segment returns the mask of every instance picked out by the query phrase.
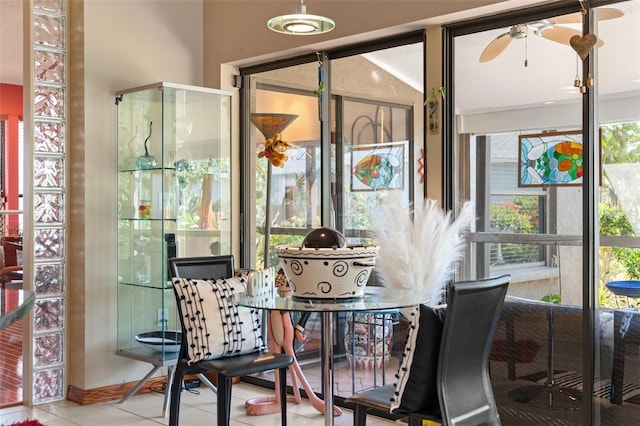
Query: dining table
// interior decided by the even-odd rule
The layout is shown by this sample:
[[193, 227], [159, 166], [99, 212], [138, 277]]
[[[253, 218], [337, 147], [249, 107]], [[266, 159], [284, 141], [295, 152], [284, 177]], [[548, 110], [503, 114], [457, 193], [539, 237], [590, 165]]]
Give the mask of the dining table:
[[392, 288], [367, 286], [362, 297], [343, 299], [315, 299], [303, 298], [295, 296], [281, 297], [275, 294], [269, 295], [251, 296], [247, 293], [240, 293], [234, 296], [234, 302], [240, 306], [261, 309], [269, 311], [306, 312], [317, 313], [321, 316], [322, 328], [321, 350], [324, 406], [324, 426], [334, 426], [334, 412], [333, 408], [334, 384], [333, 371], [334, 367], [333, 350], [333, 343], [335, 336], [334, 317], [337, 312], [366, 312], [384, 311], [405, 308], [429, 302], [430, 295], [411, 290]]
[[21, 289], [2, 288], [0, 291], [0, 330], [4, 329], [21, 318], [33, 307], [35, 300], [35, 293]]

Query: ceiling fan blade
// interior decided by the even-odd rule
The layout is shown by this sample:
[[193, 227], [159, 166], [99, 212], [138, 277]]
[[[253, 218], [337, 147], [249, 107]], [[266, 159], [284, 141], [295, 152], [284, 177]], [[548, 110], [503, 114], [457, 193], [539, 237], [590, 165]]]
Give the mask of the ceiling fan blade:
[[[563, 44], [570, 45], [570, 38], [576, 35], [582, 37], [582, 32], [574, 29], [560, 26], [556, 26], [545, 30], [540, 33], [542, 37], [555, 42]], [[598, 38], [596, 43], [597, 47], [601, 47], [604, 45], [604, 41]]]
[[616, 19], [621, 17], [625, 15], [624, 14], [621, 10], [613, 8], [598, 8], [596, 10], [597, 12], [597, 16], [599, 21], [605, 20]]
[[571, 37], [577, 35], [581, 37], [582, 36], [582, 32], [578, 30], [570, 28], [559, 26], [554, 26], [554, 27], [544, 30], [540, 34], [541, 38], [542, 37], [558, 43], [569, 45], [570, 43], [569, 41]]
[[490, 61], [494, 59], [501, 53], [505, 50], [512, 40], [508, 32], [500, 35], [495, 39], [488, 44], [483, 51], [480, 56], [479, 62], [482, 63]]
[[[563, 24], [582, 23], [582, 14], [579, 12], [569, 14], [555, 17], [548, 20], [556, 24]], [[618, 9], [612, 8], [598, 8], [597, 11], [598, 20], [600, 21], [619, 18], [625, 14]]]

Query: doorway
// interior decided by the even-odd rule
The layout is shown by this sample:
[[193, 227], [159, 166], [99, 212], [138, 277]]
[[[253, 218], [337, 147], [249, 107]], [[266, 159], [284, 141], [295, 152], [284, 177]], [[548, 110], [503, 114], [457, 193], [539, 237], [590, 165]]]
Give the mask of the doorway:
[[[534, 9], [448, 27], [451, 50], [449, 82], [453, 90], [449, 121], [450, 139], [446, 142], [454, 168], [448, 180], [450, 200], [473, 200], [477, 211], [463, 272], [467, 278], [510, 273], [512, 278], [491, 361], [492, 383], [503, 424], [631, 424], [639, 409], [632, 395], [613, 384], [622, 367], [612, 359], [621, 355], [614, 347], [619, 328], [613, 319], [622, 317], [625, 308], [613, 304], [604, 282], [615, 278], [632, 279], [636, 268], [624, 268], [639, 250], [634, 228], [635, 214], [620, 199], [638, 194], [619, 170], [631, 171], [637, 164], [637, 150], [632, 141], [638, 136], [638, 85], [625, 72], [640, 63], [640, 51], [635, 49], [623, 58], [611, 47], [638, 36], [638, 1], [606, 4], [588, 11], [593, 15], [593, 24], [584, 24], [581, 10], [567, 5]], [[585, 63], [558, 33], [568, 35], [596, 34], [604, 44], [596, 44]], [[629, 356], [623, 372], [626, 389], [637, 388], [638, 359]], [[591, 253], [585, 254], [592, 242], [599, 242]], [[614, 402], [615, 390], [622, 395], [622, 401]]]

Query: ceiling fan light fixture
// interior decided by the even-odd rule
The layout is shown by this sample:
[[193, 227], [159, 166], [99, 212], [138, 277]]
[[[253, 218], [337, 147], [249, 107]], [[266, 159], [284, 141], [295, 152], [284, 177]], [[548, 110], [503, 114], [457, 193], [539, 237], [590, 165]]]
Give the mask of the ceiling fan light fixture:
[[509, 32], [510, 37], [514, 39], [521, 39], [527, 37], [528, 32], [528, 28], [527, 25], [523, 24], [518, 24], [510, 27]]
[[312, 35], [326, 33], [335, 29], [335, 22], [331, 19], [323, 16], [307, 14], [304, 0], [301, 0], [297, 8], [297, 13], [273, 17], [267, 21], [268, 28], [278, 33], [290, 35]]

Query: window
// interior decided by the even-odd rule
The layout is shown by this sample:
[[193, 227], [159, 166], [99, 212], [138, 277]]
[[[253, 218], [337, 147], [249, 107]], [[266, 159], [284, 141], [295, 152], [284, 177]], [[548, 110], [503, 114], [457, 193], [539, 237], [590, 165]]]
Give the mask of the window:
[[[377, 209], [388, 191], [403, 191], [406, 201], [412, 201], [421, 177], [414, 174], [416, 159], [414, 153], [423, 148], [423, 33], [416, 33], [397, 40], [381, 42], [379, 51], [376, 43], [284, 61], [242, 71], [246, 127], [243, 182], [243, 211], [244, 228], [241, 265], [248, 267], [277, 266], [279, 262], [274, 247], [283, 244], [299, 244], [312, 229], [322, 226], [334, 227], [345, 235], [349, 243], [361, 243], [373, 238]], [[284, 164], [270, 163], [264, 156], [265, 143], [276, 134], [289, 144]], [[397, 57], [408, 58], [421, 68], [397, 70]]]
[[600, 189], [599, 215], [601, 240], [600, 253], [600, 304], [609, 307], [617, 307], [620, 303], [612, 292], [605, 287], [606, 282], [618, 280], [640, 280], [640, 214], [638, 209], [640, 194], [634, 186], [640, 169], [640, 121], [628, 121], [601, 126], [602, 136], [602, 178]]
[[[542, 234], [547, 232], [545, 216], [547, 209], [547, 190], [543, 188], [524, 189], [518, 187], [518, 134], [510, 133], [508, 134], [496, 134], [487, 136], [489, 152], [489, 227], [488, 231], [494, 233], [517, 234]], [[490, 245], [490, 263], [492, 268], [498, 268], [508, 265], [512, 266], [516, 265], [527, 266], [543, 264], [545, 260], [545, 253], [540, 246], [528, 244], [506, 243], [495, 243]]]
[[[5, 132], [8, 125], [12, 125], [5, 120], [0, 118], [0, 145], [2, 148], [0, 175], [2, 179], [0, 190], [2, 198], [2, 207], [6, 210], [12, 210], [23, 211], [23, 190], [24, 184], [23, 179], [24, 157], [24, 124], [22, 120], [17, 120], [17, 147], [8, 148], [8, 142], [5, 138]], [[2, 232], [8, 235], [22, 235], [23, 225], [23, 214], [4, 214], [0, 219], [2, 223]]]
[[342, 188], [338, 203], [342, 208], [338, 220], [340, 228], [345, 230], [345, 235], [354, 239], [366, 237], [375, 228], [377, 207], [383, 202], [387, 191], [403, 191], [408, 195], [413, 168], [411, 163], [412, 153], [410, 142], [414, 139], [410, 124], [413, 111], [412, 105], [397, 105], [360, 99], [338, 97], [334, 102], [339, 103], [339, 109], [343, 111], [342, 120], [337, 120], [341, 128], [344, 154], [339, 169], [342, 169], [342, 181], [338, 186]]

